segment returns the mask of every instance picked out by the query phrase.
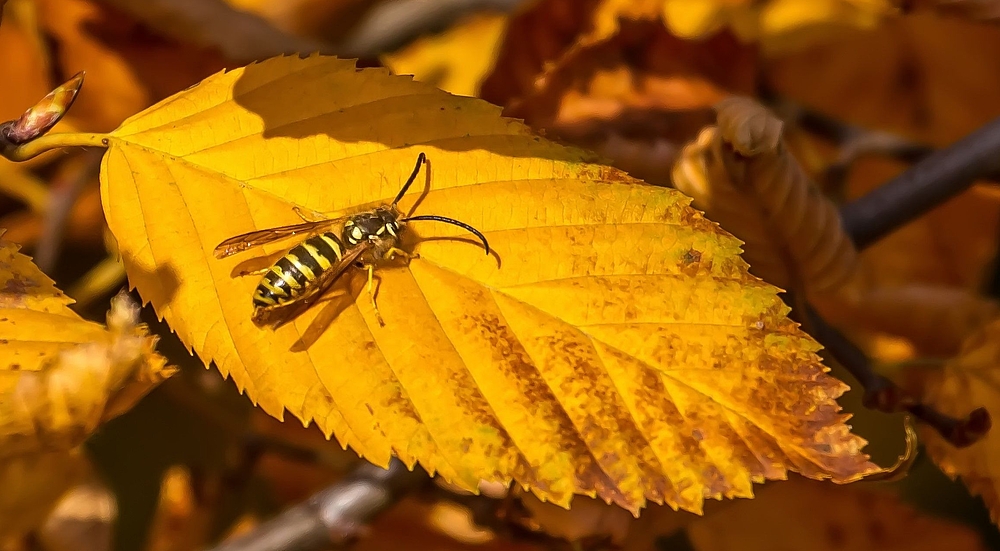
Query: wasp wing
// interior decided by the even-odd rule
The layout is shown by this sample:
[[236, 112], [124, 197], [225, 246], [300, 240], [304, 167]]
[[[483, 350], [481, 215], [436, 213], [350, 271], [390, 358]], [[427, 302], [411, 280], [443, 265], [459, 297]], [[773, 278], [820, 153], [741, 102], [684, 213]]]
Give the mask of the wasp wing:
[[277, 327], [296, 317], [317, 301], [342, 274], [358, 260], [362, 255], [374, 246], [369, 240], [347, 250], [337, 263], [321, 273], [318, 277], [309, 284], [309, 288], [299, 296], [285, 303], [272, 306], [260, 307], [253, 313], [253, 321], [259, 325], [273, 325]]
[[254, 231], [235, 236], [223, 241], [216, 247], [214, 252], [216, 257], [221, 259], [250, 248], [266, 244], [293, 236], [304, 234], [313, 235], [321, 232], [342, 222], [347, 217], [341, 217], [327, 220], [315, 221]]

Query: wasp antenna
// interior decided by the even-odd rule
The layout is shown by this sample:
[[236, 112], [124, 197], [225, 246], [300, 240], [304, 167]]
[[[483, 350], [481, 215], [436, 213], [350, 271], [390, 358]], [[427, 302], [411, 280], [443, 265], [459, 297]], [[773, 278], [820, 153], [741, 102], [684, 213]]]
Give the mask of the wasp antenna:
[[402, 222], [419, 221], [436, 221], [446, 223], [460, 227], [470, 232], [480, 239], [488, 256], [490, 253], [490, 248], [486, 237], [478, 230], [470, 225], [457, 220], [441, 216], [427, 215], [420, 215], [407, 218]]
[[426, 156], [424, 152], [420, 152], [415, 165], [411, 174], [391, 204], [394, 208], [405, 194], [416, 178], [419, 173], [421, 167], [426, 161]]

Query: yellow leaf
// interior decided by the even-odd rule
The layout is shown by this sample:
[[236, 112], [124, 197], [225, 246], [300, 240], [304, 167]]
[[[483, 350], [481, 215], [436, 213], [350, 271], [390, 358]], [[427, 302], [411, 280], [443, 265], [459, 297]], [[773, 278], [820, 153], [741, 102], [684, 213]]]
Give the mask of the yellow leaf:
[[699, 38], [717, 32], [722, 26], [731, 25], [736, 34], [747, 41], [757, 38], [757, 11], [751, 3], [740, 0], [707, 1], [701, 0], [663, 0], [663, 18], [670, 31], [680, 37]]
[[[227, 65], [217, 50], [194, 44], [181, 43], [153, 33], [145, 26], [99, 0], [32, 0], [38, 5], [39, 17], [43, 30], [59, 44], [54, 61], [67, 76], [84, 69], [87, 73], [87, 93], [78, 97], [73, 109], [80, 127], [90, 131], [106, 131], [120, 124], [126, 117], [187, 86], [192, 81], [202, 78]], [[33, 97], [32, 103], [45, 93]]]
[[0, 545], [6, 538], [13, 539], [18, 538], [41, 526], [66, 490], [84, 478], [89, 470], [89, 465], [81, 449], [19, 455], [0, 459], [0, 486], [4, 491], [0, 493]]
[[[920, 374], [924, 388], [924, 403], [946, 415], [967, 416], [973, 404], [984, 406], [995, 420], [1000, 414], [1000, 321], [995, 320], [966, 339], [959, 354], [941, 369], [919, 371], [909, 375]], [[981, 440], [965, 448], [956, 448], [932, 430], [921, 430], [921, 438], [929, 454], [943, 471], [951, 477], [960, 477], [973, 494], [982, 496], [994, 522], [1000, 522], [1000, 433], [994, 428]]]
[[839, 487], [825, 483], [809, 481], [797, 477], [791, 480], [767, 486], [755, 501], [738, 503], [695, 521], [689, 529], [689, 538], [696, 551], [770, 551], [776, 549], [791, 549], [815, 551], [859, 551], [882, 550], [934, 551], [946, 549], [957, 551], [986, 551], [986, 547], [979, 536], [970, 527], [948, 520], [920, 513], [890, 493], [855, 486]]
[[[110, 135], [102, 173], [102, 193], [109, 226], [117, 238], [130, 281], [188, 345], [276, 418], [286, 409], [379, 465], [395, 454], [471, 491], [485, 481], [517, 480], [543, 498], [565, 505], [574, 493], [597, 494], [635, 513], [649, 499], [700, 512], [704, 497], [751, 496], [751, 482], [784, 477], [787, 470], [847, 482], [873, 470], [835, 401], [847, 387], [824, 373], [815, 342], [789, 320], [775, 288], [748, 275], [736, 240], [688, 206], [689, 199], [673, 190], [643, 185], [618, 170], [586, 162], [581, 152], [546, 142], [483, 101], [449, 95], [425, 84], [330, 57], [281, 57], [219, 75], [133, 117]], [[364, 288], [364, 272], [351, 269], [340, 283], [348, 298], [319, 303], [276, 331], [253, 324], [251, 297], [259, 279], [237, 276], [240, 270], [266, 266], [295, 242], [270, 245], [218, 261], [212, 254], [218, 242], [244, 232], [300, 222], [292, 207], [329, 214], [368, 208], [392, 200], [420, 152], [427, 152], [429, 167], [399, 204], [402, 211], [438, 215], [453, 217], [482, 230], [495, 253], [489, 256], [458, 227], [413, 222], [401, 245], [420, 257], [378, 268], [378, 306], [387, 325], [379, 326]]]
[[595, 11], [592, 39], [601, 40], [618, 32], [619, 19], [648, 19], [661, 17], [672, 33], [686, 39], [700, 39], [727, 27], [745, 41], [759, 41], [768, 50], [785, 50], [798, 48], [843, 28], [872, 29], [885, 18], [898, 12], [894, 1], [888, 0], [770, 0], [761, 3], [747, 0], [603, 0]]
[[486, 12], [468, 17], [440, 35], [424, 37], [398, 51], [382, 56], [383, 64], [397, 74], [412, 74], [417, 79], [457, 95], [476, 96], [480, 86], [492, 68], [499, 52], [499, 45], [510, 17], [505, 14]]
[[673, 180], [676, 187], [694, 198], [694, 204], [746, 243], [746, 258], [754, 274], [782, 288], [824, 293], [835, 291], [847, 281], [855, 271], [857, 253], [844, 231], [835, 205], [821, 194], [783, 142], [783, 123], [761, 105], [749, 98], [731, 97], [718, 104], [718, 125], [705, 128], [696, 141], [686, 146], [674, 167]]
[[33, 528], [68, 485], [75, 481], [81, 467], [78, 446], [104, 421], [124, 412], [152, 387], [172, 372], [152, 349], [156, 339], [147, 336], [145, 328], [137, 323], [139, 310], [122, 298], [115, 299], [108, 317], [108, 328], [82, 319], [69, 309], [70, 300], [12, 244], [0, 241], [0, 339], [4, 352], [0, 365], [0, 489], [0, 536]]
[[771, 0], [760, 11], [757, 31], [765, 50], [771, 52], [790, 51], [799, 49], [815, 43], [819, 43], [841, 34], [846, 29], [874, 29], [888, 16], [896, 14], [897, 9], [893, 0], [812, 0], [806, 3], [799, 0]]

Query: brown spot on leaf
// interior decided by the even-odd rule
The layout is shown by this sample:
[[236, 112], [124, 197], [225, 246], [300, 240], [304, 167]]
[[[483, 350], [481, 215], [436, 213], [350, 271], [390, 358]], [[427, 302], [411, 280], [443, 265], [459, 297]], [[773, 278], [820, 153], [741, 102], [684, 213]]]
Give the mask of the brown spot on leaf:
[[28, 294], [30, 289], [37, 288], [39, 287], [39, 283], [30, 278], [24, 277], [14, 272], [5, 283], [2, 292], [20, 297]]
[[[510, 381], [518, 385], [520, 394], [532, 405], [538, 416], [543, 418], [553, 426], [553, 432], [559, 448], [565, 450], [572, 456], [575, 463], [576, 486], [582, 488], [593, 488], [601, 497], [618, 502], [627, 501], [615, 482], [604, 470], [583, 437], [582, 432], [577, 430], [569, 416], [537, 369], [518, 337], [502, 318], [492, 313], [479, 312], [467, 315], [464, 319], [473, 331], [487, 340], [493, 353], [493, 361]], [[528, 467], [533, 478], [537, 478], [536, 467]]]
[[706, 262], [706, 266], [702, 264], [702, 259], [703, 253], [693, 248], [691, 248], [682, 254], [678, 267], [680, 272], [690, 277], [696, 277], [704, 268], [711, 270], [711, 262]]

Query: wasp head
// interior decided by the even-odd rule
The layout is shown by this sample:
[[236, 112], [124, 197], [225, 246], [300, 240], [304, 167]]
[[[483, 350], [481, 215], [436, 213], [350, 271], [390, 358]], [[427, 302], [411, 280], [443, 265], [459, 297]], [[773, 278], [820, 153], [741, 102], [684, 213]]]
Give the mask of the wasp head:
[[342, 233], [342, 239], [349, 246], [355, 246], [367, 241], [372, 241], [378, 243], [385, 243], [393, 247], [398, 240], [401, 228], [401, 224], [398, 218], [398, 214], [390, 207], [380, 207], [373, 210], [357, 214], [351, 217], [345, 222]]

